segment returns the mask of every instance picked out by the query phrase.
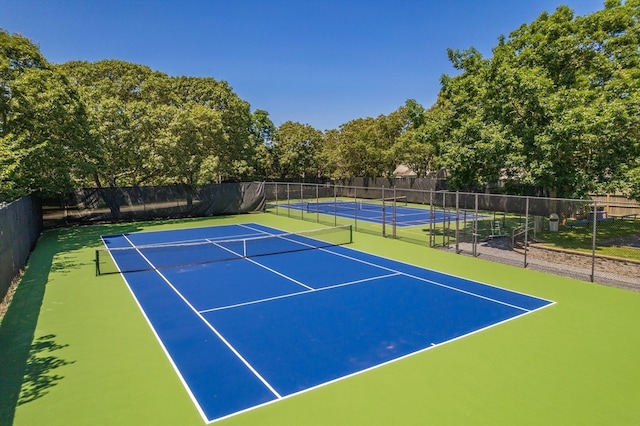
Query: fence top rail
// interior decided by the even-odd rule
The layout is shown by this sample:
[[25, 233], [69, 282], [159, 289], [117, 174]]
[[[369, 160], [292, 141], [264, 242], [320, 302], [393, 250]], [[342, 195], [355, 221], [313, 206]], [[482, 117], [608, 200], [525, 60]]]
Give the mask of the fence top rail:
[[[520, 199], [524, 199], [528, 198], [534, 200], [556, 202], [571, 202], [585, 204], [585, 203], [602, 205], [605, 201], [591, 198], [580, 199], [570, 198], [547, 197], [527, 196], [507, 194], [476, 192], [450, 191], [448, 190], [434, 190], [415, 188], [408, 188], [398, 187], [394, 185], [386, 186], [362, 186], [326, 183], [309, 183], [289, 182], [267, 181], [266, 184], [282, 185], [286, 184], [300, 186], [311, 186], [315, 187], [356, 189], [371, 190], [391, 190], [395, 189], [399, 191], [407, 192], [430, 193], [441, 195], [443, 194], [484, 197], [498, 197]], [[633, 204], [630, 206], [640, 206], [640, 204]]]
[[27, 195], [8, 202], [1, 201], [3, 202], [0, 202], [0, 210], [7, 208], [11, 208], [9, 207], [13, 204], [16, 204], [20, 202], [24, 199], [29, 197], [32, 195]]

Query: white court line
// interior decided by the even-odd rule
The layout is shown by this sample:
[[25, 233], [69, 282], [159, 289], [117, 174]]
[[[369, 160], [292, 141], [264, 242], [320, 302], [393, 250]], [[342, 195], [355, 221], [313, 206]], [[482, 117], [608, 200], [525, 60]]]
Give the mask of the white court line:
[[[349, 248], [349, 250], [361, 253], [365, 255], [374, 256], [397, 263], [406, 265], [411, 267], [415, 267], [443, 275], [478, 284], [489, 287], [508, 292], [547, 302], [551, 305], [558, 303], [556, 302], [539, 296], [535, 296], [512, 289], [508, 289], [492, 284], [449, 273], [438, 271], [425, 267], [412, 264], [395, 259], [376, 254], [369, 253], [364, 251], [352, 248]], [[534, 310], [541, 309], [539, 308], [535, 308]]]
[[[136, 247], [147, 248], [161, 248], [166, 246], [179, 245], [183, 244], [187, 245], [192, 244], [204, 243], [212, 241], [227, 241], [231, 239], [239, 239], [255, 237], [261, 235], [254, 233], [249, 234], [244, 234], [229, 236], [224, 236], [207, 238], [203, 238], [184, 240], [169, 241], [160, 243], [152, 244], [145, 244]], [[169, 231], [154, 231], [157, 232], [171, 232]], [[122, 236], [126, 236], [123, 233]]]
[[[431, 345], [406, 354], [369, 367], [361, 370], [355, 371], [351, 373], [290, 394], [283, 396], [282, 399], [288, 399], [329, 385], [367, 372], [402, 360], [427, 351], [487, 330], [517, 319], [523, 316], [528, 315], [536, 311], [555, 304], [555, 302], [547, 300], [515, 291], [503, 289], [499, 287], [464, 278], [449, 274], [441, 273], [444, 275], [507, 291], [510, 292], [549, 302], [549, 304], [532, 310], [528, 310], [520, 307], [513, 306], [523, 312], [503, 320], [489, 325], [442, 342], [432, 342]], [[212, 420], [208, 423], [213, 423], [278, 402], [279, 400], [273, 400], [247, 408], [238, 412], [229, 414], [223, 417]], [[403, 275], [439, 285], [440, 283], [434, 282], [397, 271], [395, 275]], [[415, 266], [397, 260], [386, 258], [382, 256], [377, 256], [384, 259], [411, 266]], [[332, 254], [348, 258], [350, 257], [324, 249], [320, 249]], [[275, 235], [262, 230], [256, 230], [269, 235]], [[369, 262], [363, 261], [361, 262], [374, 266], [379, 266]], [[482, 296], [467, 292], [464, 292], [480, 297]], [[390, 268], [380, 267], [382, 269], [391, 270]], [[362, 261], [359, 259], [352, 259], [358, 261]], [[359, 251], [354, 249], [350, 250]], [[453, 288], [455, 290], [461, 290]]]
[[[531, 310], [496, 299], [492, 298], [444, 284], [439, 282], [416, 276], [400, 271], [375, 264], [367, 261], [343, 254], [335, 252], [325, 248], [318, 248], [318, 250], [338, 256], [364, 264], [395, 273], [414, 279], [432, 284], [445, 288], [497, 303], [527, 312], [530, 312]], [[256, 231], [260, 231], [266, 234], [275, 235], [259, 229], [252, 228], [249, 226], [243, 225], [243, 226]], [[313, 247], [312, 245], [297, 241], [291, 240], [292, 241], [306, 246]]]
[[361, 370], [356, 371], [296, 392], [283, 396], [282, 399], [276, 400], [268, 401], [216, 419], [208, 421], [208, 425], [243, 413], [255, 410], [259, 408], [315, 390], [359, 375], [405, 359], [427, 351], [487, 330], [517, 319], [523, 316], [531, 314], [534, 311], [522, 313], [498, 322], [456, 337], [451, 339], [436, 343], [432, 342], [430, 346], [425, 347], [398, 357], [390, 359], [379, 364], [376, 364]]
[[215, 245], [227, 251], [236, 255], [240, 258], [242, 258], [256, 265], [265, 269], [286, 279], [295, 283], [296, 284], [306, 288], [309, 290], [314, 291], [315, 289], [311, 287], [306, 285], [303, 283], [285, 275], [279, 272], [259, 263], [248, 257], [244, 256], [213, 241], [210, 241]]
[[439, 282], [416, 276], [389, 268], [377, 265], [376, 264], [346, 255], [321, 248], [322, 251], [362, 263], [382, 269], [398, 273], [404, 276], [421, 281], [436, 285], [445, 288], [476, 297], [517, 309], [527, 312], [530, 312], [531, 310], [515, 305], [475, 293], [444, 284]]
[[293, 278], [286, 275], [266, 266], [261, 264], [253, 259], [249, 258], [246, 258], [246, 260], [275, 274], [280, 276], [301, 286], [306, 288], [310, 291], [316, 291], [316, 289], [301, 282], [296, 280]]
[[288, 298], [310, 293], [314, 292], [318, 292], [331, 289], [367, 282], [399, 275], [400, 274], [394, 273], [393, 274], [389, 274], [378, 276], [342, 283], [310, 290], [303, 291], [277, 296], [246, 302], [214, 308], [199, 311], [200, 313], [204, 313], [218, 311], [266, 302], [274, 300]]
[[[136, 248], [139, 254], [171, 288], [184, 302], [204, 323], [207, 327], [213, 331], [218, 337], [238, 358], [278, 399], [281, 399], [282, 397], [252, 365], [224, 338], [221, 333], [206, 320], [197, 310], [152, 263], [145, 255]], [[135, 248], [135, 246], [126, 235], [122, 236]]]
[[[206, 423], [211, 423], [220, 421], [224, 419], [274, 403], [280, 400], [285, 399], [320, 388], [335, 382], [343, 380], [400, 360], [431, 349], [438, 346], [457, 340], [513, 320], [550, 305], [556, 303], [539, 297], [529, 295], [515, 291], [503, 289], [494, 285], [483, 283], [465, 278], [456, 276], [451, 274], [441, 273], [443, 275], [461, 279], [518, 294], [549, 302], [551, 304], [531, 310], [527, 310], [523, 308], [515, 307], [525, 312], [502, 321], [443, 342], [434, 343], [430, 346], [402, 356], [341, 377], [317, 385], [285, 396], [278, 396], [278, 399], [253, 406], [224, 416], [219, 418], [209, 419], [205, 416], [197, 401], [184, 380], [158, 335], [154, 332], [158, 340], [184, 385]], [[353, 260], [395, 273], [387, 275], [373, 278], [377, 279], [389, 276], [398, 275], [403, 275], [446, 287], [450, 287], [445, 285], [388, 268], [382, 267], [366, 261], [338, 253], [325, 249], [320, 249], [326, 252]], [[416, 266], [404, 262], [382, 256], [372, 255], [401, 264], [405, 264], [411, 266]], [[241, 224], [242, 226], [266, 235], [276, 235], [260, 229], [251, 228]], [[161, 276], [184, 301], [184, 298], [163, 275], [158, 272]], [[139, 307], [153, 330], [153, 326], [147, 317], [136, 298]], [[344, 283], [339, 285], [328, 287], [330, 288], [352, 284], [353, 283]], [[312, 291], [302, 291], [293, 295], [310, 293]], [[482, 297], [478, 295], [464, 291], [464, 292], [475, 296]], [[211, 325], [205, 321], [205, 324], [211, 328]], [[371, 253], [361, 252], [366, 255], [371, 255]], [[356, 249], [350, 249], [359, 253], [360, 251]], [[305, 244], [298, 241], [290, 240], [298, 243]], [[152, 266], [148, 259], [144, 259]], [[452, 288], [454, 290], [461, 291], [460, 289]], [[194, 308], [186, 302], [192, 309]], [[133, 291], [129, 288], [134, 296]], [[318, 291], [323, 290], [321, 287]], [[422, 268], [428, 270], [428, 268]]]
[[[204, 412], [198, 400], [191, 390], [186, 380], [183, 376], [180, 370], [172, 358], [163, 341], [155, 329], [151, 320], [150, 320], [128, 281], [125, 274], [120, 274], [135, 302], [157, 340], [170, 363], [187, 392], [190, 398], [194, 404], [197, 410], [205, 422], [210, 423], [211, 421]], [[112, 255], [112, 259], [119, 272], [120, 270], [118, 265]], [[103, 237], [101, 237], [103, 244], [107, 247]], [[120, 236], [125, 237], [122, 233]]]
[[[190, 246], [194, 247], [218, 241], [232, 241], [242, 239], [249, 239], [261, 237], [263, 234], [254, 232], [250, 234], [241, 234], [234, 236], [223, 236], [211, 238], [204, 238], [185, 240], [169, 241], [152, 244], [142, 244], [132, 247], [108, 247], [103, 238], [103, 243], [110, 252], [116, 252], [124, 249], [129, 250], [132, 248], [136, 248], [136, 250], [156, 249], [163, 248], [170, 248], [176, 246]], [[113, 236], [122, 237], [126, 237], [126, 234], [113, 235]], [[169, 232], [171, 231], [155, 231], [155, 233]], [[153, 232], [147, 232], [150, 234]], [[232, 240], [229, 238], [235, 238]]]

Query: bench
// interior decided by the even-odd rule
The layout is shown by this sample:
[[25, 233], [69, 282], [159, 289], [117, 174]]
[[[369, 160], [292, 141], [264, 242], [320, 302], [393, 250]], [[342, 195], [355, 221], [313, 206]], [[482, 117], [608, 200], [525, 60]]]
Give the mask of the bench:
[[616, 215], [611, 215], [611, 217], [623, 220], [627, 218], [631, 218], [634, 220], [637, 218], [638, 214], [639, 213], [630, 213], [632, 214]]
[[[578, 221], [569, 222], [568, 221], [567, 226], [572, 227], [577, 226], [588, 225], [593, 223], [592, 220], [580, 220]], [[596, 221], [597, 223], [613, 221], [616, 218], [612, 217], [608, 217], [606, 218], [597, 219]]]

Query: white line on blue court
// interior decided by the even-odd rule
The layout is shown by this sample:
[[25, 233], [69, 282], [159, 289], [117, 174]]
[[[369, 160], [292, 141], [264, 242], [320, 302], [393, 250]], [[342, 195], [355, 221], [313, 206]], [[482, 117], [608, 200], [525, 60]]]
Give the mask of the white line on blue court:
[[227, 248], [212, 241], [212, 243], [221, 248], [227, 251], [236, 255], [240, 258], [243, 258], [252, 263], [284, 278], [296, 284], [306, 288], [311, 291], [314, 291], [315, 289], [300, 282], [279, 272], [257, 262], [252, 259]]
[[[360, 259], [340, 253], [324, 248], [318, 248], [319, 250], [354, 261], [391, 272], [399, 274], [404, 276], [452, 290], [497, 303], [517, 309], [527, 312], [531, 310], [499, 300], [461, 289], [431, 280], [409, 274], [379, 265]], [[250, 226], [242, 225], [245, 227], [252, 230], [262, 232], [271, 235], [276, 236], [279, 234], [272, 234], [258, 229], [252, 228]], [[314, 245], [307, 244], [299, 241], [291, 240], [290, 241], [311, 247]]]
[[[314, 292], [314, 291], [318, 292], [362, 283], [391, 277], [401, 275], [398, 273], [394, 273], [367, 278], [333, 285], [310, 290], [302, 291], [283, 295], [266, 298], [253, 301], [218, 307], [199, 311], [201, 313], [205, 313], [251, 305], [275, 300], [289, 298]], [[271, 271], [268, 267], [267, 269]]]
[[228, 342], [220, 332], [207, 321], [204, 318], [195, 308], [175, 287], [153, 264], [141, 251], [136, 248], [136, 247], [126, 235], [123, 235], [126, 240], [134, 247], [139, 254], [186, 304], [205, 324], [208, 328], [212, 330], [216, 335], [238, 358], [269, 390], [275, 396], [279, 399], [283, 398], [250, 363]]
[[374, 264], [370, 262], [359, 259], [323, 248], [320, 248], [320, 250], [342, 257], [382, 269], [395, 272], [407, 277], [432, 284], [476, 297], [524, 311], [529, 312], [530, 310], [519, 306], [510, 304], [505, 302], [465, 290], [461, 289], [438, 282], [417, 276]]
[[[233, 413], [219, 417], [208, 418], [192, 392], [189, 385], [182, 376], [179, 370], [155, 329], [141, 304], [137, 299], [136, 294], [128, 283], [129, 289], [134, 296], [135, 300], [160, 343], [165, 353], [168, 357], [173, 367], [177, 372], [179, 377], [204, 420], [208, 423], [221, 420], [277, 401], [327, 385], [390, 363], [441, 345], [487, 329], [528, 314], [541, 308], [527, 309], [507, 303], [469, 291], [454, 287], [450, 285], [443, 284], [443, 282], [433, 281], [441, 278], [427, 275], [433, 279], [422, 278], [411, 274], [414, 273], [421, 274], [411, 269], [407, 269], [406, 273], [393, 268], [396, 263], [389, 263], [388, 267], [382, 266], [372, 262], [371, 259], [386, 259], [380, 256], [374, 257], [370, 253], [361, 252], [373, 257], [366, 257], [360, 258], [349, 256], [352, 249], [354, 252], [353, 256], [358, 256], [356, 249], [344, 248], [318, 248], [323, 252], [344, 258], [351, 261], [355, 261], [359, 263], [377, 268], [388, 273], [377, 276], [314, 289], [287, 276], [261, 264], [257, 261], [246, 257], [225, 247], [220, 244], [216, 244], [217, 241], [225, 241], [225, 238], [210, 238], [202, 242], [208, 242], [224, 249], [240, 259], [246, 259], [258, 266], [297, 284], [304, 286], [307, 290], [296, 291], [292, 293], [253, 301], [198, 311], [195, 308], [166, 277], [153, 264], [140, 250], [141, 246], [136, 247], [130, 239], [123, 235], [126, 240], [144, 260], [170, 288], [197, 316], [217, 337], [251, 372], [277, 399], [255, 405]], [[276, 379], [272, 387], [249, 363], [248, 358], [255, 362], [247, 351], [246, 359], [239, 353], [239, 349], [245, 352], [245, 350], [240, 343], [237, 350], [229, 343], [233, 341], [235, 346], [238, 342], [232, 340], [235, 336], [227, 330], [221, 324], [216, 323], [216, 327], [221, 327], [219, 330], [206, 320], [201, 314], [265, 302], [278, 299], [291, 298], [324, 290], [328, 290], [360, 283], [364, 283], [391, 277], [399, 275], [424, 282], [458, 292], [513, 308], [521, 312], [515, 316], [488, 326], [454, 338], [449, 340], [445, 340], [439, 341], [435, 339], [426, 341], [427, 346], [414, 352], [411, 352], [398, 358], [394, 358], [380, 364], [372, 365], [371, 367], [348, 374], [329, 381], [323, 382], [297, 392], [290, 393], [285, 389], [280, 389], [280, 385]], [[277, 234], [278, 230], [272, 230], [276, 233], [254, 228], [244, 225], [239, 225], [256, 233], [248, 234], [242, 234], [257, 238], [273, 236], [302, 246], [317, 249], [313, 244], [307, 244], [302, 241], [297, 241], [288, 235]], [[459, 277], [458, 278], [468, 281], [500, 289], [500, 287], [485, 284]], [[386, 260], [399, 263], [396, 268], [400, 269], [403, 262], [391, 259]], [[222, 336], [222, 332], [229, 335], [229, 342]], [[262, 366], [256, 362], [256, 367], [262, 370]], [[273, 386], [278, 387], [282, 393], [277, 392]], [[270, 380], [274, 379], [265, 372], [265, 377], [269, 377]], [[452, 274], [441, 274], [445, 276], [454, 277]], [[176, 285], [183, 283], [176, 279]], [[519, 293], [511, 290], [504, 290], [513, 293]], [[325, 293], [325, 297], [331, 294], [332, 293]], [[123, 279], [127, 280], [123, 273]], [[222, 311], [220, 314], [225, 315]], [[261, 226], [257, 224], [253, 226]], [[353, 290], [361, 290], [357, 288]], [[346, 291], [354, 291], [350, 289]], [[353, 265], [354, 268], [358, 266]], [[556, 302], [547, 301], [551, 303]]]

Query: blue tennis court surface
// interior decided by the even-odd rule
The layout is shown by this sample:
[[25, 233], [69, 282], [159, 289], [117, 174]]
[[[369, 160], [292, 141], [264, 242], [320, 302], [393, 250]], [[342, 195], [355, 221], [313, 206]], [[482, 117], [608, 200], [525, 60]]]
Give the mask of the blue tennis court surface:
[[[375, 200], [369, 201], [332, 201], [291, 202], [286, 204], [278, 204], [277, 208], [286, 208], [301, 211], [306, 215], [322, 214], [366, 221], [380, 224], [384, 223], [390, 225], [395, 221], [397, 227], [405, 227], [429, 224], [430, 222], [441, 223], [448, 221], [455, 221], [457, 216], [460, 221], [470, 221], [475, 217], [481, 219], [486, 217], [466, 212], [458, 214], [454, 211], [447, 211], [440, 209], [427, 209], [398, 204], [394, 206], [392, 202], [388, 202], [384, 206]], [[276, 207], [275, 203], [272, 207]]]
[[[543, 308], [553, 302], [448, 275], [339, 246], [244, 257], [245, 244], [223, 242], [238, 237], [258, 240], [267, 235], [278, 236], [264, 241], [275, 244], [274, 251], [282, 251], [282, 245], [309, 245], [310, 238], [291, 235], [257, 224], [245, 224], [192, 229], [106, 236], [102, 238], [108, 248], [139, 247], [135, 250], [111, 251], [112, 255], [121, 270], [142, 269], [136, 262], [145, 262], [151, 270], [123, 273], [126, 282], [204, 420], [210, 422], [296, 394], [430, 348]], [[155, 250], [151, 245], [197, 241], [209, 242], [218, 249], [235, 253], [236, 259], [209, 263], [170, 267], [177, 262], [171, 249]]]

